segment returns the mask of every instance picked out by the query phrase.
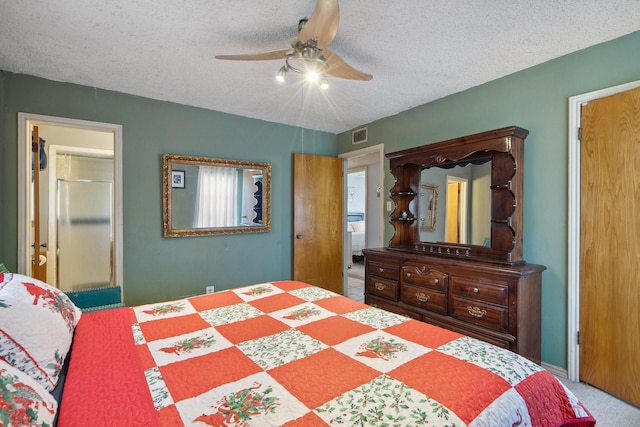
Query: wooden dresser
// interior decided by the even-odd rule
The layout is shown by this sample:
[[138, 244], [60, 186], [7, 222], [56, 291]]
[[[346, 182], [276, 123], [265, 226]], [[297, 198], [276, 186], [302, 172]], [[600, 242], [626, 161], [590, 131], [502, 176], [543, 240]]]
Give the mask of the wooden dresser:
[[541, 273], [546, 267], [532, 264], [504, 265], [475, 261], [471, 262], [419, 254], [411, 252], [386, 248], [364, 250], [365, 258], [365, 303], [422, 321], [441, 326], [483, 340], [518, 353], [539, 364], [541, 355]]
[[[365, 303], [456, 331], [514, 351], [540, 364], [541, 355], [541, 278], [544, 266], [526, 263], [523, 258], [524, 190], [524, 142], [529, 130], [511, 126], [386, 154], [395, 181], [389, 195], [394, 207], [388, 219], [395, 231], [387, 248], [365, 250]], [[473, 197], [463, 196], [466, 192], [449, 190], [450, 179], [456, 179], [458, 174], [472, 186]], [[446, 200], [451, 194], [456, 206], [466, 206], [450, 212], [448, 200], [437, 203], [438, 187], [442, 187]], [[468, 168], [477, 165], [484, 168], [474, 173]], [[439, 223], [437, 214], [441, 209], [446, 211]], [[476, 202], [490, 208], [476, 210]], [[452, 234], [444, 222], [454, 225]]]

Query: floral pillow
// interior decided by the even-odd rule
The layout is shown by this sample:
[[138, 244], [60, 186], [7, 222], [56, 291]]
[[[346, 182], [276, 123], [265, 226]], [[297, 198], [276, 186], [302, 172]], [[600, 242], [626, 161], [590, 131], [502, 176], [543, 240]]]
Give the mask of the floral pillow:
[[41, 385], [28, 375], [3, 361], [0, 361], [0, 425], [5, 426], [53, 426], [58, 405], [55, 399]]
[[51, 391], [57, 383], [62, 366], [71, 345], [74, 330], [82, 313], [63, 292], [43, 282], [24, 275], [0, 272], [0, 358], [32, 377], [42, 385], [46, 390]]

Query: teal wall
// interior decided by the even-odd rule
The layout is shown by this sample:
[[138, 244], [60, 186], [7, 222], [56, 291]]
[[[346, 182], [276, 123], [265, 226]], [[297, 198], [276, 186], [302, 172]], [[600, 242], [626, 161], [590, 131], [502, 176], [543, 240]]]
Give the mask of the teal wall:
[[[0, 261], [13, 271], [17, 268], [17, 112], [23, 112], [118, 124], [123, 125], [124, 299], [129, 305], [170, 299], [203, 292], [206, 285], [215, 285], [217, 290], [264, 281], [291, 278], [291, 200], [292, 152], [301, 152], [323, 155], [336, 155], [336, 135], [327, 133], [304, 130], [304, 151], [299, 128], [129, 95], [0, 71], [0, 229]], [[161, 157], [163, 153], [203, 156], [272, 163], [272, 233], [163, 239], [162, 234], [162, 198]]]
[[[543, 274], [542, 317], [542, 361], [560, 367], [566, 367], [568, 287], [567, 283], [568, 127], [568, 98], [577, 95], [633, 81], [640, 80], [640, 31], [630, 35], [565, 56], [462, 92], [369, 124], [367, 145], [352, 146], [350, 142], [351, 132], [338, 134], [338, 151], [342, 153], [372, 145], [385, 143], [385, 153], [511, 125], [523, 127], [531, 131], [525, 143], [525, 203], [524, 254], [527, 262], [546, 265], [548, 269]], [[386, 161], [385, 189], [391, 189], [393, 182]], [[385, 229], [385, 242], [391, 238], [394, 229], [388, 224]]]

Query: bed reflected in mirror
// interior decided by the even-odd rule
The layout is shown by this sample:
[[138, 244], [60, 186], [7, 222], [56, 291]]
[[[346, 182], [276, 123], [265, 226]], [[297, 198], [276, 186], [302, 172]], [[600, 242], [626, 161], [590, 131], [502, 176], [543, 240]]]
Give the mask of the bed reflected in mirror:
[[271, 231], [270, 204], [270, 189], [271, 167], [269, 163], [232, 160], [202, 157], [165, 154], [163, 158], [163, 237], [179, 237], [267, 232]]

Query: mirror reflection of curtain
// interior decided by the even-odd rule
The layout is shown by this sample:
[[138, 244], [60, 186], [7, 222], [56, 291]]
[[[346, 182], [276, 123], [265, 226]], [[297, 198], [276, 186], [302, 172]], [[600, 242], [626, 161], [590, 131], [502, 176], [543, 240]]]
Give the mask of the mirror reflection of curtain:
[[198, 186], [194, 219], [194, 227], [220, 227], [233, 226], [237, 225], [237, 203], [229, 202], [236, 200], [238, 181], [236, 168], [220, 167], [200, 166], [198, 173]]

